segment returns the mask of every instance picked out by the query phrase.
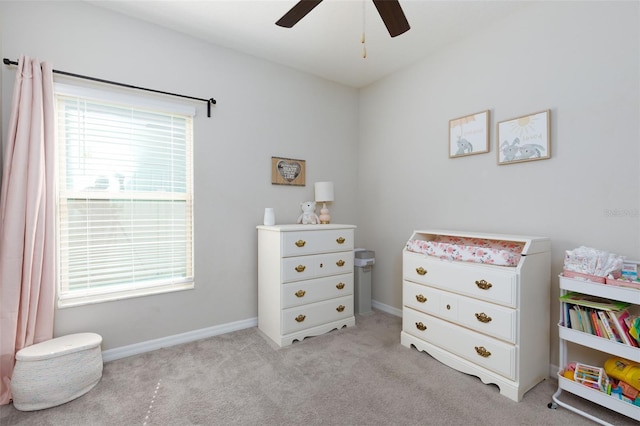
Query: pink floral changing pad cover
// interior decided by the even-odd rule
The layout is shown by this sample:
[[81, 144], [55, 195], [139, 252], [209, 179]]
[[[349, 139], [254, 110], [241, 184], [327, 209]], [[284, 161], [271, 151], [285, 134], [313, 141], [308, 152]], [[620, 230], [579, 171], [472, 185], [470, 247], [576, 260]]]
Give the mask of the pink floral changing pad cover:
[[522, 251], [524, 247], [524, 242], [518, 242], [466, 237], [460, 237], [443, 235], [437, 236], [433, 241], [417, 240], [409, 240], [406, 246], [407, 250], [414, 252], [452, 261], [462, 261], [513, 267], [517, 266], [520, 260]]

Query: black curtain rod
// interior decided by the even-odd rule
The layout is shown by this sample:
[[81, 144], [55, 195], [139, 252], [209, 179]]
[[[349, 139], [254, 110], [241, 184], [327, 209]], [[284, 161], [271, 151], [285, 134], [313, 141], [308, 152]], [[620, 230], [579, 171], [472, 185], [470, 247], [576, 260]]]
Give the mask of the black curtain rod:
[[[145, 88], [137, 86], [102, 79], [58, 70], [52, 69], [53, 73], [99, 82], [133, 89], [147, 91], [156, 93], [195, 100], [202, 101], [207, 103], [207, 116], [211, 118], [211, 105], [217, 103], [214, 98], [204, 99], [206, 98], [199, 98], [186, 95], [177, 94], [158, 90]], [[2, 62], [6, 65], [18, 65], [18, 61], [12, 61], [4, 57]]]

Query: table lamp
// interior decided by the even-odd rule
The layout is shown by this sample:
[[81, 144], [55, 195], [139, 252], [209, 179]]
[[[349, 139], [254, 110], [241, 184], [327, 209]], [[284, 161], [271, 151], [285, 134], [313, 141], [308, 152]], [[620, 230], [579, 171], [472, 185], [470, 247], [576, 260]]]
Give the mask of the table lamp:
[[315, 194], [315, 201], [323, 203], [322, 207], [320, 211], [319, 220], [321, 224], [330, 224], [330, 218], [329, 211], [326, 206], [326, 202], [330, 202], [334, 200], [334, 189], [333, 182], [317, 182], [314, 184]]

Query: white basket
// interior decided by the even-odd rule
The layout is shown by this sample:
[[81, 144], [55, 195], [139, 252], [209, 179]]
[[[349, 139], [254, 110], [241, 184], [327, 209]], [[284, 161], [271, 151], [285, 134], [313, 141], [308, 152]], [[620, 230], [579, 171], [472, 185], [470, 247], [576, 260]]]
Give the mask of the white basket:
[[63, 404], [83, 395], [93, 388], [100, 380], [102, 376], [103, 366], [101, 347], [102, 337], [94, 333], [80, 333], [53, 339], [24, 348], [16, 354], [16, 363], [12, 375], [11, 386], [14, 408], [23, 411], [30, 411], [44, 409]]

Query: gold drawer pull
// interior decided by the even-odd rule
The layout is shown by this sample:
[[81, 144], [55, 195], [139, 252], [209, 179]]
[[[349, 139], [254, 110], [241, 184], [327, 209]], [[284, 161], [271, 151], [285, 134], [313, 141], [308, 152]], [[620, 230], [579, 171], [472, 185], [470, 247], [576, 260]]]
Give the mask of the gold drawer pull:
[[345, 285], [345, 284], [341, 282], [337, 284], [336, 287], [336, 288], [340, 290], [344, 289]]
[[415, 323], [417, 328], [421, 331], [423, 331], [427, 329], [427, 327], [421, 322], [417, 322]]
[[492, 319], [492, 318], [484, 313], [484, 312], [480, 313], [475, 313], [475, 318], [476, 316], [477, 320], [483, 323], [487, 323], [493, 320]]
[[424, 275], [427, 273], [427, 269], [426, 271], [423, 267], [419, 267], [415, 269], [418, 274], [419, 275], [423, 276]]
[[479, 355], [486, 358], [491, 356], [491, 352], [487, 351], [483, 346], [477, 347], [476, 345], [475, 349], [478, 355]]
[[339, 267], [341, 267], [345, 265], [345, 261], [344, 260], [340, 260], [336, 262], [336, 265]]
[[339, 312], [343, 312], [345, 308], [345, 306], [344, 305], [340, 305], [335, 309]]
[[302, 272], [307, 268], [303, 265], [299, 265], [294, 269], [298, 272]]
[[298, 322], [303, 322], [305, 320], [306, 316], [301, 314], [299, 315], [294, 319]]
[[336, 239], [336, 242], [339, 244], [343, 244], [346, 240], [345, 238], [341, 237], [340, 237]]
[[299, 290], [294, 294], [299, 298], [303, 297], [306, 293], [307, 292], [303, 290]]
[[297, 240], [299, 241], [295, 242], [295, 245], [300, 248], [304, 247], [306, 243], [306, 241], [302, 240]]
[[492, 286], [492, 284], [483, 279], [484, 280], [475, 281], [475, 283], [478, 287], [479, 288], [483, 290], [487, 290], [491, 288]]
[[418, 302], [421, 303], [425, 303], [427, 300], [427, 298], [421, 294], [415, 296]]

